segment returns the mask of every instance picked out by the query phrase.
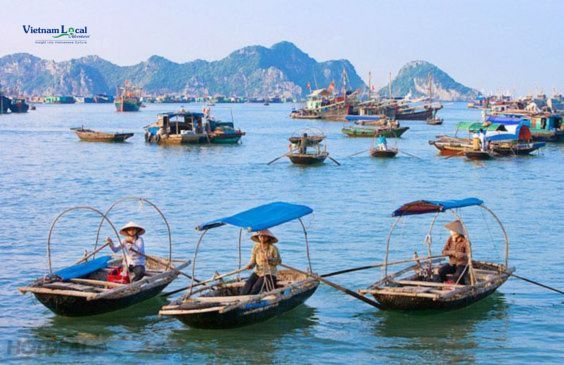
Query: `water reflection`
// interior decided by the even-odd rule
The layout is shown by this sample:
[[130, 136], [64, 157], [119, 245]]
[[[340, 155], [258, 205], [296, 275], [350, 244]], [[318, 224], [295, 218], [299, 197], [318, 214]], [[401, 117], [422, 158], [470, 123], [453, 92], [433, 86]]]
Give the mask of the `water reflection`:
[[[496, 322], [503, 321], [507, 318], [508, 308], [504, 296], [498, 292], [468, 307], [456, 310], [446, 311], [426, 311], [416, 312], [382, 311], [375, 312], [371, 317], [363, 314], [363, 318], [358, 318], [368, 322], [374, 334], [384, 340], [383, 346], [396, 351], [402, 351], [406, 358], [412, 358], [411, 360], [423, 361], [460, 362], [475, 361], [475, 351], [480, 345], [484, 330], [483, 326]], [[503, 341], [498, 345], [503, 347], [506, 340], [503, 336], [495, 339]]]
[[316, 309], [305, 305], [301, 305], [295, 309], [265, 322], [261, 322], [250, 326], [226, 330], [213, 330], [193, 329], [186, 326], [173, 330], [166, 342], [166, 346], [172, 351], [179, 349], [188, 349], [189, 353], [196, 352], [204, 356], [207, 362], [242, 362], [250, 361], [258, 363], [271, 363], [277, 361], [277, 354], [286, 347], [286, 339], [290, 341], [296, 338], [307, 338], [311, 336], [312, 329], [318, 324], [318, 318], [316, 314]]
[[56, 352], [59, 353], [79, 351], [85, 353], [95, 353], [110, 350], [115, 346], [111, 344], [117, 344], [123, 348], [128, 348], [127, 341], [151, 332], [151, 328], [159, 319], [156, 314], [161, 307], [166, 303], [163, 299], [156, 297], [125, 309], [100, 315], [83, 317], [68, 317], [58, 316], [48, 312], [52, 317], [47, 319], [43, 325], [31, 328], [22, 339], [26, 341], [28, 347], [37, 349], [47, 353], [54, 351], [53, 346], [57, 346]]

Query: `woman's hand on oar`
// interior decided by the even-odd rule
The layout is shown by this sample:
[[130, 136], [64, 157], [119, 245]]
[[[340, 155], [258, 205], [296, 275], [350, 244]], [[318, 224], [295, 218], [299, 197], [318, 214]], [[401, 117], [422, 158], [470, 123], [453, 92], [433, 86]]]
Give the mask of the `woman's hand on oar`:
[[384, 309], [380, 304], [362, 295], [339, 285], [323, 278], [316, 274], [311, 273], [302, 271], [284, 264], [279, 265], [288, 269], [311, 277], [321, 282], [347, 294], [368, 304], [379, 309]]
[[353, 157], [355, 156], [369, 151], [369, 149], [365, 149], [367, 150], [363, 150], [348, 156], [346, 157]]
[[267, 163], [267, 165], [270, 165], [276, 161], [288, 155], [287, 154], [287, 153], [284, 154], [278, 157]]
[[336, 160], [329, 156], [327, 156], [329, 159], [339, 166], [341, 166], [341, 164], [337, 161]]

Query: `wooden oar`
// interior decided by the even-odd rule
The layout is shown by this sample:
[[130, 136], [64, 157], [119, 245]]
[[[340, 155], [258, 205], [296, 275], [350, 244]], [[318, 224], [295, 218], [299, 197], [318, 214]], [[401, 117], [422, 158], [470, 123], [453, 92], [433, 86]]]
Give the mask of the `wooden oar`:
[[508, 273], [509, 275], [527, 282], [533, 284], [550, 290], [561, 294], [564, 294], [564, 291], [551, 287], [535, 281], [516, 275], [512, 273]]
[[[147, 259], [160, 264], [162, 265], [169, 266], [169, 263], [159, 259], [149, 256], [146, 255], [132, 248], [131, 251], [132, 251], [146, 258]], [[179, 273], [180, 274], [192, 280], [192, 276], [189, 275], [179, 270], [175, 269], [175, 267], [170, 264], [170, 267], [174, 270], [178, 271]], [[199, 280], [194, 278], [194, 281], [199, 282], [201, 282]], [[191, 262], [190, 259], [189, 262]]]
[[355, 156], [369, 151], [369, 149], [365, 149], [367, 150], [363, 150], [359, 152], [353, 154], [349, 156], [346, 157], [353, 157]]
[[[334, 276], [346, 273], [364, 270], [373, 268], [377, 268], [385, 266], [384, 262], [377, 264], [370, 265], [347, 269], [346, 269], [325, 274], [319, 275], [322, 277], [327, 277]], [[388, 263], [389, 266], [394, 265], [410, 262], [416, 261], [435, 260], [446, 256], [432, 256], [430, 257], [418, 257], [418, 258], [402, 260]]]
[[75, 263], [75, 265], [85, 261], [100, 251], [104, 248], [109, 245], [109, 242], [107, 242], [107, 243], [101, 246], [97, 249], [91, 253], [81, 259]]
[[315, 274], [302, 271], [284, 264], [280, 264], [280, 266], [284, 267], [291, 270], [311, 277], [321, 282], [347, 294], [368, 304], [379, 309], [384, 309], [382, 305], [362, 295], [323, 278]]
[[189, 289], [192, 287], [197, 287], [208, 283], [214, 281], [216, 281], [225, 277], [233, 275], [241, 272], [247, 270], [246, 266], [244, 268], [236, 270], [217, 276], [215, 276], [210, 279], [202, 281], [198, 281], [198, 283], [192, 286], [193, 285], [186, 286], [176, 290], [169, 292], [161, 294], [161, 296], [165, 297], [170, 295], [175, 294], [184, 290]]
[[409, 156], [414, 157], [420, 160], [424, 160], [423, 159], [413, 154], [411, 154], [402, 150], [398, 150], [398, 152], [402, 153]]
[[341, 164], [337, 161], [331, 157], [329, 156], [327, 156], [327, 157], [339, 166], [341, 166]]
[[286, 154], [288, 153], [286, 153], [282, 155], [267, 163], [267, 165], [269, 165], [282, 158], [288, 155]]

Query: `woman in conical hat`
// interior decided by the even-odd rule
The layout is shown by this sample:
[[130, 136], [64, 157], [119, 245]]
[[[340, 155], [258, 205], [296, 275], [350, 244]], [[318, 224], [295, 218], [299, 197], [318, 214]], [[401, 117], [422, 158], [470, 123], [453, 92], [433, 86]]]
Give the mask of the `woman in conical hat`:
[[248, 279], [241, 292], [242, 295], [251, 295], [260, 293], [263, 289], [272, 290], [276, 287], [276, 278], [277, 270], [276, 266], [280, 264], [281, 260], [279, 252], [277, 248], [274, 244], [279, 240], [274, 236], [270, 230], [266, 229], [254, 233], [251, 237], [252, 241], [256, 242], [252, 250], [250, 262], [246, 267], [249, 270], [254, 268], [254, 271]]
[[[132, 281], [137, 281], [143, 278], [145, 274], [145, 257], [144, 242], [141, 236], [145, 233], [145, 229], [141, 226], [132, 221], [130, 221], [120, 229], [119, 233], [125, 238], [122, 241], [125, 249], [124, 266], [128, 271], [134, 275]], [[121, 247], [115, 247], [112, 240], [108, 237], [106, 240], [113, 252], [117, 252], [121, 251]]]
[[445, 228], [450, 231], [450, 235], [441, 254], [449, 257], [449, 263], [442, 266], [439, 270], [439, 274], [441, 281], [445, 281], [448, 274], [453, 274], [453, 281], [461, 284], [465, 283], [464, 277], [467, 272], [469, 245], [465, 236], [466, 234], [463, 224], [460, 220], [456, 220], [444, 225]]

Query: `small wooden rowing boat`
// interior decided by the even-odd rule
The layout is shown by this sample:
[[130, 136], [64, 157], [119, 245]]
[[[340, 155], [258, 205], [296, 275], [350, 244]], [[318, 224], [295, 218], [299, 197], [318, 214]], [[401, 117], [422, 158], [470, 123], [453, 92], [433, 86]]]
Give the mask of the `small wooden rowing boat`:
[[432, 117], [434, 118], [429, 118], [426, 120], [426, 124], [431, 125], [441, 125], [443, 124], [443, 120], [442, 118]]
[[[307, 275], [291, 270], [278, 270], [276, 288], [263, 288], [263, 291], [255, 295], [240, 295], [245, 282], [242, 278], [238, 278], [229, 282], [223, 282], [220, 278], [230, 275], [235, 275], [246, 269], [239, 267], [239, 269], [197, 284], [193, 281], [188, 293], [160, 310], [159, 314], [163, 316], [171, 316], [192, 327], [199, 328], [220, 329], [244, 326], [267, 320], [282, 314], [304, 303], [316, 290], [319, 285], [319, 281]], [[198, 250], [203, 237], [208, 230], [228, 224], [238, 227], [243, 231], [251, 232], [274, 227], [293, 220], [301, 221], [301, 217], [314, 212], [310, 207], [280, 202], [276, 202], [253, 208], [235, 215], [207, 222], [196, 228], [203, 233], [195, 250], [194, 263], [196, 262]], [[306, 238], [306, 249], [309, 267], [308, 273], [312, 272], [309, 256], [309, 245]], [[241, 235], [239, 235], [239, 258], [241, 253]], [[208, 285], [203, 288], [195, 290], [198, 286], [207, 282]], [[195, 263], [191, 277], [195, 277]]]
[[[460, 200], [432, 201], [422, 200], [404, 204], [394, 212], [393, 216], [398, 217], [394, 223], [388, 236], [383, 277], [365, 290], [359, 290], [359, 294], [371, 294], [384, 309], [399, 310], [448, 310], [464, 307], [476, 302], [488, 296], [497, 290], [509, 277], [515, 270], [508, 267], [509, 240], [505, 230], [500, 221], [491, 210], [484, 205], [482, 200], [475, 198], [468, 198]], [[437, 275], [440, 264], [446, 263], [444, 257], [432, 256], [432, 236], [433, 228], [439, 214], [443, 212], [451, 212], [463, 225], [465, 232], [469, 232], [456, 210], [473, 206], [481, 208], [488, 212], [500, 226], [505, 242], [505, 259], [503, 263], [487, 262], [472, 259], [473, 255], [471, 243], [468, 252], [468, 262], [462, 275], [458, 282], [449, 281], [441, 282]], [[433, 218], [427, 235], [425, 239], [427, 257], [415, 257], [417, 262], [393, 273], [388, 274], [388, 260], [390, 253], [390, 244], [394, 229], [399, 226], [399, 221], [407, 215], [433, 214]]]
[[94, 142], [123, 142], [134, 135], [134, 133], [110, 133], [95, 131], [90, 129], [86, 129], [83, 127], [78, 128], [71, 128], [81, 140], [85, 141]]
[[[45, 306], [57, 315], [73, 317], [95, 315], [122, 309], [155, 297], [181, 274], [179, 270], [189, 265], [190, 260], [173, 267], [171, 255], [171, 243], [169, 230], [169, 258], [146, 255], [145, 275], [142, 279], [132, 282], [128, 280], [113, 280], [113, 276], [122, 270], [120, 266], [123, 261], [123, 255], [103, 256], [95, 258], [96, 253], [107, 245], [97, 247], [97, 240], [93, 251], [84, 257], [75, 264], [53, 272], [51, 264], [51, 237], [56, 224], [62, 216], [69, 212], [77, 210], [85, 210], [97, 213], [103, 218], [100, 226], [106, 221], [112, 228], [117, 237], [118, 242], [123, 246], [118, 233], [113, 224], [107, 217], [109, 211], [105, 214], [92, 207], [75, 207], [63, 211], [54, 221], [51, 227], [47, 244], [48, 250], [48, 274], [35, 280], [28, 286], [18, 288], [22, 294], [31, 293]], [[135, 198], [153, 206], [150, 202], [142, 198]]]
[[372, 157], [379, 158], [394, 158], [397, 154], [399, 149], [395, 148], [388, 148], [387, 150], [383, 150], [376, 148], [371, 148], [370, 150], [370, 154]]

